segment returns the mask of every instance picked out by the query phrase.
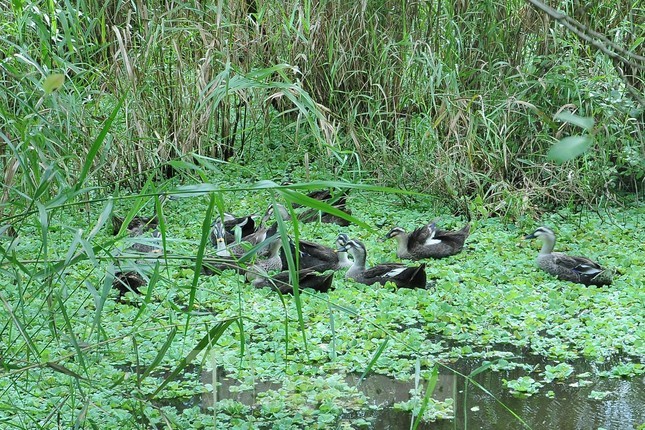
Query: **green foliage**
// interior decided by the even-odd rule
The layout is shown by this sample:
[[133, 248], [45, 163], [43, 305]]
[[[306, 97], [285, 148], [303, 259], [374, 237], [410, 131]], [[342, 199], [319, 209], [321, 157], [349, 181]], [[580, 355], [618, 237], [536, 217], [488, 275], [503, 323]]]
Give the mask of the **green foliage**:
[[438, 401], [434, 399], [429, 399], [429, 402], [422, 411], [421, 401], [417, 393], [412, 393], [411, 396], [412, 396], [411, 400], [394, 404], [394, 409], [409, 412], [413, 412], [416, 414], [422, 412], [422, 416], [421, 418], [424, 422], [431, 421], [450, 419], [454, 418], [453, 399], [448, 399], [443, 402]]
[[565, 379], [569, 377], [574, 371], [573, 366], [567, 363], [561, 363], [555, 366], [547, 365], [545, 366], [544, 377], [546, 382], [551, 382], [557, 379]]
[[[343, 378], [351, 373], [433, 381], [437, 363], [461, 357], [488, 360], [480, 369], [533, 371], [496, 347], [524, 348], [558, 365], [546, 365], [540, 382], [530, 379], [509, 381], [509, 388], [525, 394], [575, 373], [574, 359], [604, 362], [614, 355], [623, 358], [595, 376], [630, 378], [645, 373], [642, 364], [630, 360], [643, 355], [643, 339], [638, 334], [643, 274], [637, 250], [642, 244], [642, 191], [645, 179], [642, 108], [629, 96], [611, 63], [554, 24], [541, 28], [535, 11], [524, 2], [318, 2], [282, 1], [197, 4], [190, 2], [12, 2], [0, 11], [0, 80], [0, 162], [3, 178], [0, 234], [1, 374], [1, 423], [18, 428], [91, 427], [100, 428], [231, 426], [328, 427], [346, 412], [364, 409], [369, 401]], [[462, 227], [453, 214], [474, 215], [473, 233], [464, 254], [428, 265], [431, 291], [396, 291], [391, 288], [363, 288], [336, 275], [336, 290], [325, 296], [297, 289], [293, 298], [250, 288], [233, 272], [201, 277], [202, 263], [210, 252], [207, 233], [216, 212], [262, 213], [272, 201], [331, 210], [301, 194], [325, 186], [352, 189], [349, 234], [367, 242], [372, 263], [393, 259], [392, 245], [379, 242], [380, 227], [401, 224], [409, 228], [439, 216], [443, 227]], [[526, 215], [559, 227], [561, 243], [618, 270], [611, 290], [565, 285], [532, 268], [532, 245], [518, 245], [516, 239], [535, 225]], [[261, 409], [215, 399], [212, 414], [162, 403], [196, 395], [215, 395], [216, 387], [201, 384], [195, 367], [226, 371], [245, 391], [264, 379], [281, 383], [279, 388], [264, 391]], [[137, 214], [157, 212], [164, 256], [143, 257], [127, 250], [136, 241], [123, 230], [116, 236], [108, 235], [106, 224], [114, 211], [129, 221]], [[635, 53], [643, 44], [637, 14], [621, 3], [589, 6], [587, 20], [610, 26]], [[429, 388], [400, 405], [426, 420], [451, 415], [451, 403], [431, 400]], [[330, 225], [283, 223], [279, 232], [332, 244], [339, 230]], [[142, 294], [127, 293], [117, 302], [111, 283], [120, 270], [133, 270], [148, 283]], [[623, 190], [637, 193], [621, 211], [604, 205]], [[594, 204], [599, 213], [591, 216], [574, 212], [579, 203]], [[158, 198], [164, 192], [180, 197], [165, 209]], [[562, 4], [574, 17], [581, 12], [574, 3]], [[253, 247], [242, 260], [251, 264], [258, 249]]]
[[607, 396], [611, 394], [610, 392], [606, 391], [601, 392], [592, 390], [588, 397], [589, 398], [595, 400], [604, 400]]
[[[593, 134], [579, 135], [569, 136], [561, 139], [548, 151], [548, 157], [552, 160], [558, 163], [562, 163], [568, 161], [581, 155], [589, 149], [593, 142]], [[594, 124], [593, 118], [584, 118], [565, 111], [558, 114], [555, 118], [580, 127], [586, 131], [590, 131]]]
[[50, 94], [54, 91], [62, 87], [64, 82], [64, 74], [52, 74], [47, 77], [43, 83], [43, 88], [46, 94]]
[[[443, 228], [460, 228], [464, 221], [455, 219], [432, 198], [417, 194], [418, 203], [411, 207], [386, 188], [335, 182], [313, 182], [282, 186], [268, 181], [240, 184], [238, 166], [219, 164], [217, 181], [182, 185], [165, 184], [164, 191], [175, 197], [162, 207], [156, 201], [157, 189], [148, 188], [145, 194], [94, 201], [87, 214], [79, 216], [76, 204], [19, 212], [15, 216], [19, 239], [2, 238], [2, 301], [7, 323], [3, 330], [3, 365], [7, 374], [0, 379], [4, 392], [24, 394], [4, 396], [3, 411], [21, 402], [20, 414], [3, 418], [31, 417], [44, 420], [43, 429], [54, 425], [39, 413], [52, 407], [71, 419], [111, 428], [169, 421], [177, 426], [220, 425], [253, 427], [267, 424], [324, 427], [349, 411], [363, 410], [370, 401], [345, 376], [383, 374], [402, 380], [418, 379], [416, 394], [396, 406], [416, 413], [421, 421], [454, 415], [453, 399], [437, 400], [422, 384], [432, 385], [435, 365], [463, 357], [488, 360], [478, 371], [523, 369], [533, 379], [510, 380], [507, 389], [528, 394], [553, 381], [565, 380], [578, 370], [575, 359], [603, 362], [614, 356], [625, 357], [595, 376], [633, 377], [643, 373], [643, 367], [628, 358], [643, 355], [643, 344], [638, 335], [642, 266], [637, 264], [642, 204], [606, 212], [614, 222], [606, 223], [595, 214], [576, 214], [565, 210], [543, 218], [541, 223], [558, 227], [560, 250], [592, 256], [620, 273], [611, 288], [586, 287], [557, 281], [533, 267], [537, 249], [519, 239], [536, 225], [529, 219], [513, 225], [496, 218], [477, 220], [464, 252], [449, 259], [433, 261], [426, 270], [434, 288], [426, 291], [360, 286], [336, 274], [333, 292], [319, 295], [303, 289], [297, 297], [279, 296], [273, 291], [252, 289], [233, 271], [208, 277], [200, 276], [196, 255], [211, 253], [206, 237], [215, 205], [241, 213], [262, 213], [273, 198], [285, 203], [308, 203], [299, 193], [329, 185], [352, 187], [349, 206], [365, 226], [353, 225], [343, 230], [368, 244], [370, 264], [394, 259], [394, 244], [378, 240], [394, 223], [409, 228], [436, 217]], [[207, 396], [213, 388], [199, 380], [201, 368], [235, 378], [242, 393], [268, 381], [277, 384], [261, 393], [261, 409], [230, 401], [214, 403], [215, 415], [167, 405], [195, 395]], [[136, 214], [149, 214], [157, 208], [166, 252], [162, 258], [143, 258], [126, 251], [134, 239], [109, 235], [107, 221], [112, 211], [131, 219]], [[135, 267], [150, 281], [140, 296], [127, 292], [122, 303], [116, 302], [109, 274], [118, 268]], [[297, 225], [299, 236], [331, 245], [338, 233], [338, 226], [313, 223]], [[548, 361], [542, 373], [507, 352], [506, 348], [521, 348]], [[297, 226], [287, 221], [283, 228], [292, 233]], [[214, 172], [194, 170], [198, 177]], [[39, 376], [36, 385], [26, 374]]]
[[527, 376], [523, 376], [515, 380], [508, 381], [504, 380], [505, 385], [511, 390], [511, 393], [521, 396], [530, 396], [537, 393], [542, 385], [536, 381], [532, 378]]
[[[324, 170], [351, 181], [365, 180], [428, 192], [459, 213], [466, 209], [460, 197], [481, 200], [482, 212], [515, 218], [531, 211], [576, 203], [597, 203], [619, 191], [642, 191], [644, 176], [641, 108], [629, 97], [611, 63], [552, 22], [553, 28], [534, 26], [540, 16], [527, 2], [497, 3], [491, 0], [460, 5], [385, 1], [364, 3], [311, 2], [248, 2], [197, 7], [183, 2], [164, 4], [149, 2], [97, 5], [83, 1], [55, 8], [51, 2], [44, 9], [34, 2], [19, 2], [3, 12], [5, 55], [0, 65], [5, 87], [0, 115], [6, 125], [0, 136], [5, 143], [3, 168], [12, 190], [27, 194], [41, 184], [38, 172], [50, 172], [60, 189], [74, 184], [79, 165], [91, 164], [91, 185], [138, 190], [148, 179], [191, 174], [176, 166], [201, 162], [200, 155], [252, 164], [266, 158], [306, 166], [308, 176]], [[562, 6], [580, 21], [609, 21], [629, 49], [637, 51], [644, 41], [634, 37], [639, 26], [623, 3], [609, 9], [625, 12], [608, 16], [606, 8], [585, 8], [586, 16], [568, 4]], [[594, 133], [572, 137], [568, 124], [586, 125], [571, 118], [594, 118]], [[291, 179], [283, 170], [275, 169], [271, 178]], [[550, 157], [564, 165], [557, 167], [545, 157], [551, 147]], [[111, 116], [122, 99], [123, 105], [115, 117]]]

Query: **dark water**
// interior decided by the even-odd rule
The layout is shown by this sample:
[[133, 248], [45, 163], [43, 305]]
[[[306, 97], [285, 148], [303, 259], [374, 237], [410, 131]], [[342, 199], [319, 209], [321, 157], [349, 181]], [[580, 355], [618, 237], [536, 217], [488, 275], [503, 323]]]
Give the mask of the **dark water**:
[[[645, 422], [645, 378], [640, 377], [627, 380], [589, 377], [591, 384], [584, 387], [570, 386], [580, 379], [570, 378], [563, 382], [555, 382], [541, 387], [539, 392], [531, 397], [520, 399], [513, 396], [504, 388], [502, 379], [514, 379], [527, 374], [525, 370], [506, 372], [485, 371], [475, 376], [473, 380], [485, 387], [496, 399], [471, 384], [466, 385], [464, 379], [446, 370], [440, 376], [432, 396], [436, 400], [454, 399], [455, 419], [422, 424], [417, 428], [426, 430], [463, 429], [478, 429], [511, 430], [527, 428], [504, 407], [500, 402], [521, 417], [533, 430], [578, 430], [601, 429], [612, 430], [635, 429]], [[415, 387], [413, 382], [401, 382], [382, 375], [370, 375], [358, 387], [378, 409], [349, 414], [340, 420], [349, 424], [353, 418], [362, 418], [371, 422], [374, 430], [410, 429], [411, 415], [391, 408], [394, 403], [409, 400], [410, 390]], [[232, 388], [240, 385], [238, 381], [219, 374], [216, 399], [233, 399], [248, 405], [256, 405], [256, 396], [259, 392], [278, 389], [280, 384], [261, 382], [257, 383], [253, 390], [238, 392]], [[592, 390], [611, 392], [602, 400], [594, 400], [587, 397]], [[477, 367], [475, 362], [470, 370], [467, 363], [458, 363], [457, 370], [466, 374]], [[212, 407], [213, 395], [207, 395], [200, 400], [202, 408]], [[202, 375], [203, 383], [212, 383], [212, 373], [208, 372]], [[358, 375], [347, 375], [347, 383], [358, 384]], [[553, 399], [544, 396], [549, 390], [554, 392]]]

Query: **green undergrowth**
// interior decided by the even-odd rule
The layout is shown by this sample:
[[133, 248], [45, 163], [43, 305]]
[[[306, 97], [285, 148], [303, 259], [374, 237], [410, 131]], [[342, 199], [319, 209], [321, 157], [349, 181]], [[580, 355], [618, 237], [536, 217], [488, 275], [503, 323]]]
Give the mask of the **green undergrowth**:
[[[371, 408], [369, 399], [344, 376], [368, 371], [408, 382], [419, 377], [417, 413], [437, 365], [443, 373], [464, 358], [496, 369], [525, 368], [528, 378], [509, 382], [508, 390], [547, 390], [539, 385], [576, 376], [578, 362], [607, 363], [596, 376], [621, 377], [643, 376], [643, 292], [645, 276], [641, 253], [645, 207], [640, 201], [598, 212], [576, 212], [567, 209], [535, 219], [523, 218], [512, 224], [500, 218], [475, 219], [463, 253], [447, 259], [427, 261], [428, 290], [397, 290], [390, 285], [367, 287], [335, 274], [334, 290], [326, 294], [300, 291], [300, 313], [295, 298], [266, 289], [255, 290], [233, 271], [195, 279], [194, 266], [210, 195], [184, 195], [163, 205], [166, 257], [140, 261], [157, 280], [147, 294], [136, 296], [129, 292], [120, 304], [106, 282], [106, 273], [118, 249], [128, 247], [131, 239], [121, 238], [114, 243], [107, 224], [89, 242], [93, 255], [54, 273], [41, 272], [50, 262], [89, 252], [81, 244], [73, 248], [75, 234], [86, 238], [110, 200], [103, 200], [82, 213], [75, 205], [49, 212], [45, 250], [41, 218], [35, 215], [24, 220], [17, 239], [2, 238], [3, 253], [0, 298], [2, 302], [0, 401], [0, 422], [13, 428], [40, 428], [71, 427], [85, 422], [101, 428], [130, 428], [134, 426], [274, 428], [358, 428], [366, 424], [354, 412]], [[431, 197], [402, 198], [391, 194], [353, 189], [348, 202], [354, 216], [372, 228], [313, 223], [298, 225], [301, 237], [331, 246], [340, 231], [366, 242], [369, 264], [396, 260], [393, 243], [381, 239], [393, 224], [410, 229], [435, 219], [442, 228], [457, 229], [467, 222], [438, 207]], [[539, 245], [521, 239], [540, 225], [549, 225], [559, 234], [556, 250], [590, 257], [617, 271], [613, 285], [602, 289], [559, 281], [534, 267]], [[263, 381], [276, 384], [257, 395], [255, 406], [228, 399], [219, 401], [213, 383], [200, 380], [200, 371], [222, 372], [238, 381], [238, 391], [247, 392]], [[221, 207], [236, 214], [263, 213], [276, 192], [255, 190], [221, 193]], [[427, 419], [451, 417], [452, 401], [424, 403]], [[115, 198], [115, 213], [124, 214], [133, 201]], [[524, 365], [530, 356], [548, 363], [544, 369]], [[152, 213], [152, 201], [141, 197], [142, 214]], [[110, 299], [101, 301], [104, 290]], [[231, 187], [244, 185], [234, 180]]]

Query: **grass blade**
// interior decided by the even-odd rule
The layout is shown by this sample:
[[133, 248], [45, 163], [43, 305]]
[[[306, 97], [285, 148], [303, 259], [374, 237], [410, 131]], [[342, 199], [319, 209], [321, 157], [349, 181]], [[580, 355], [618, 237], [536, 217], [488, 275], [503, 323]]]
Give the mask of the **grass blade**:
[[211, 347], [216, 343], [233, 321], [238, 319], [234, 318], [217, 323], [198, 343], [189, 353], [186, 357], [184, 357], [173, 371], [153, 393], [148, 396], [152, 399], [167, 385], [179, 375], [197, 356], [197, 355]]
[[368, 364], [366, 368], [359, 379], [357, 385], [359, 385], [371, 371], [373, 366], [384, 351], [391, 337], [387, 336], [373, 355]]
[[157, 353], [155, 357], [152, 362], [148, 365], [142, 374], [141, 379], [146, 378], [162, 361], [166, 354], [168, 350], [171, 346], [174, 339], [177, 331], [176, 327], [172, 327], [164, 343]]
[[99, 134], [92, 144], [87, 155], [85, 157], [85, 161], [81, 170], [81, 172], [76, 182], [75, 190], [78, 190], [82, 187], [93, 164], [95, 158], [109, 131], [128, 94], [127, 91], [118, 102], [105, 122]]

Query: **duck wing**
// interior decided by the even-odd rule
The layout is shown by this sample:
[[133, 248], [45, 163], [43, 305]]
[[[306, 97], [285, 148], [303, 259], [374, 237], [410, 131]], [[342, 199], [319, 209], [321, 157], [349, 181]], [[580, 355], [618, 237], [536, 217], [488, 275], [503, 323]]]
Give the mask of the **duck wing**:
[[[317, 200], [326, 202], [328, 200], [332, 197], [330, 190], [326, 189], [328, 190], [315, 190], [307, 194], [307, 197]], [[302, 205], [298, 203], [292, 203], [292, 207], [295, 209], [296, 208], [302, 207]]]
[[226, 231], [234, 236], [235, 227], [239, 227], [241, 230], [241, 237], [247, 236], [253, 233], [256, 229], [256, 225], [254, 219], [250, 216], [246, 216], [225, 220], [224, 220], [223, 224]]
[[208, 256], [203, 259], [202, 264], [201, 273], [208, 276], [218, 274], [225, 270], [234, 270], [240, 274], [244, 272], [244, 271], [240, 264], [235, 257], [224, 257], [215, 255], [213, 256]]
[[382, 263], [365, 270], [363, 274], [365, 278], [372, 279], [370, 278], [385, 277], [393, 277], [402, 272], [407, 266], [403, 264], [399, 263]]
[[325, 201], [329, 200], [332, 196], [330, 190], [326, 189], [322, 190], [315, 190], [307, 194], [308, 197], [321, 201]]
[[241, 241], [251, 243], [252, 245], [256, 245], [273, 236], [277, 231], [277, 223], [275, 223], [270, 227], [268, 228], [262, 225], [257, 228], [251, 233], [241, 238]]
[[[333, 223], [342, 226], [349, 226], [350, 222], [337, 216], [312, 208], [311, 208], [299, 214], [298, 220], [302, 222], [314, 222], [320, 219], [321, 222], [326, 223]], [[342, 195], [337, 199], [328, 203], [332, 205], [333, 207], [351, 215], [351, 210], [346, 208], [346, 196]]]
[[[156, 215], [155, 216], [149, 217], [136, 216], [128, 223], [127, 230], [132, 234], [136, 235], [148, 230], [152, 230], [158, 228], [159, 221]], [[120, 230], [122, 225], [124, 222], [124, 218], [113, 215], [112, 219], [113, 231], [113, 235], [117, 235]], [[138, 231], [140, 233], [133, 233]]]
[[433, 238], [440, 241], [453, 244], [457, 246], [462, 247], [465, 241], [469, 234], [470, 228], [470, 224], [466, 224], [463, 228], [457, 231], [449, 231], [437, 229], [436, 230]]
[[573, 270], [580, 273], [590, 274], [594, 273], [597, 274], [604, 270], [600, 265], [592, 260], [585, 257], [571, 256], [561, 253], [556, 253], [552, 253], [554, 263], [562, 267]]
[[437, 230], [434, 223], [431, 223], [416, 229], [409, 234], [408, 239], [408, 247], [413, 248], [420, 246], [427, 246], [439, 242], [435, 240]]
[[362, 276], [368, 281], [378, 282], [382, 284], [388, 281], [394, 282], [400, 288], [425, 288], [426, 282], [425, 263], [419, 266], [409, 267], [403, 264], [395, 263], [383, 263], [366, 270]]
[[308, 241], [301, 240], [299, 243], [301, 254], [301, 258], [305, 257], [308, 259], [319, 261], [321, 265], [327, 264], [329, 267], [326, 268], [316, 267], [317, 270], [327, 270], [338, 265], [338, 257], [337, 252], [331, 248], [323, 245]]
[[112, 285], [112, 287], [118, 291], [117, 301], [121, 302], [125, 294], [129, 291], [140, 295], [140, 288], [148, 283], [138, 272], [134, 271], [122, 272], [120, 271], [115, 273]]
[[[299, 269], [314, 269], [321, 272], [331, 269], [335, 269], [338, 265], [338, 255], [334, 250], [323, 245], [308, 241], [300, 240], [299, 243]], [[287, 267], [287, 263], [286, 254], [281, 250], [281, 256], [283, 267]], [[295, 245], [290, 243], [292, 254], [295, 254]]]
[[[321, 221], [324, 223], [332, 223], [341, 226], [345, 227], [350, 225], [351, 223], [347, 220], [338, 216], [327, 213], [324, 213], [321, 217]], [[352, 214], [351, 210], [347, 208], [343, 204], [343, 206], [337, 208], [349, 215]]]
[[319, 274], [313, 271], [308, 273], [304, 276], [300, 278], [299, 285], [300, 288], [309, 288], [321, 292], [328, 292], [332, 287], [334, 272], [331, 272], [327, 274]]
[[409, 267], [396, 276], [395, 277], [394, 281], [399, 288], [426, 288], [426, 274], [425, 269], [426, 265], [424, 263], [418, 266]]
[[[299, 289], [309, 288], [321, 292], [326, 292], [331, 289], [334, 272], [326, 274], [321, 274], [311, 269], [298, 270]], [[253, 285], [258, 288], [270, 287], [279, 290], [282, 294], [293, 293], [293, 286], [290, 280], [290, 276], [288, 271], [283, 271], [270, 278], [258, 278], [253, 281]]]
[[579, 256], [571, 256], [560, 253], [552, 253], [553, 263], [558, 266], [570, 270], [573, 275], [573, 279], [570, 277], [566, 279], [576, 282], [580, 282], [586, 285], [599, 285], [597, 286], [610, 285], [612, 282], [612, 275], [594, 261], [588, 258]]

